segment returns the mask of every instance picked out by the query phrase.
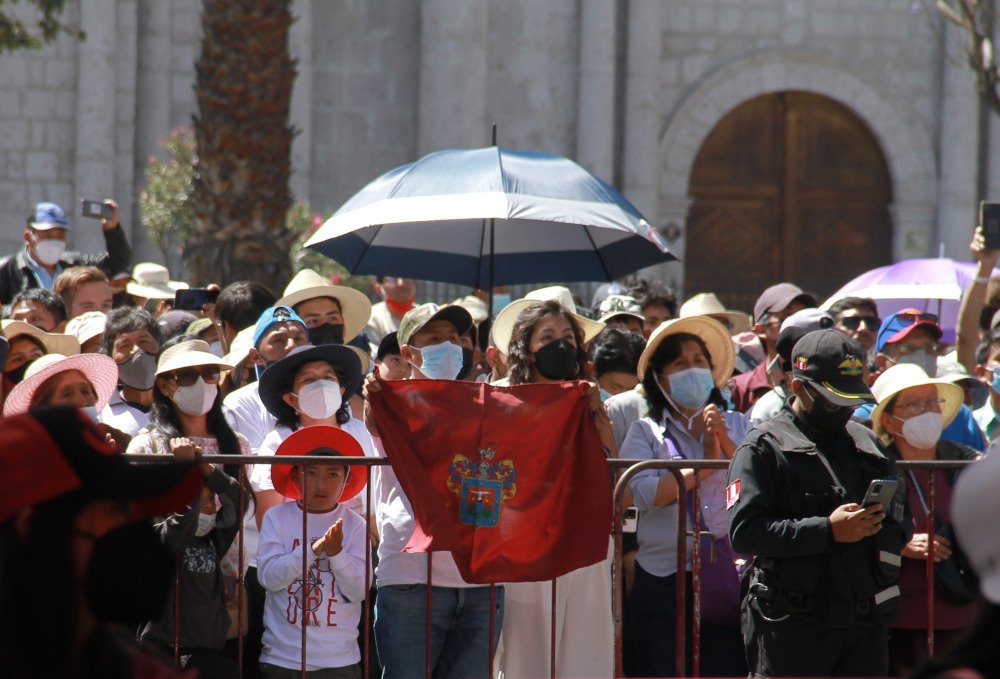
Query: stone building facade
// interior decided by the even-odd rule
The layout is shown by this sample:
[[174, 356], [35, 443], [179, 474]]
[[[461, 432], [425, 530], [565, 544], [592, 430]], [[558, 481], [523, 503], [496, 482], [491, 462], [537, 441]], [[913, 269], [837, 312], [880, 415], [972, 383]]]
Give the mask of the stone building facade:
[[[334, 209], [372, 177], [435, 149], [487, 145], [491, 121], [498, 121], [501, 146], [563, 153], [617, 186], [655, 223], [679, 227], [674, 247], [683, 260], [692, 201], [690, 182], [700, 147], [729, 112], [754, 97], [779, 92], [811, 92], [845, 105], [870, 129], [880, 147], [891, 182], [891, 257], [964, 256], [980, 198], [1000, 195], [1000, 125], [982, 110], [960, 54], [960, 38], [927, 8], [934, 3], [909, 0], [294, 0], [291, 42], [299, 72], [292, 104], [292, 122], [300, 131], [293, 148], [293, 191], [323, 211]], [[125, 224], [133, 224], [146, 159], [159, 152], [158, 139], [175, 127], [188, 125], [195, 109], [193, 64], [200, 48], [198, 0], [79, 0], [69, 3], [65, 18], [89, 34], [83, 44], [66, 37], [40, 51], [0, 55], [0, 246], [5, 253], [17, 248], [24, 220], [34, 202], [48, 198], [77, 210], [80, 197], [114, 196], [122, 203]], [[99, 225], [74, 217], [74, 246], [86, 250], [99, 241]], [[652, 274], [680, 288], [684, 280], [683, 264], [670, 264]], [[159, 257], [138, 227], [131, 227], [138, 257]]]

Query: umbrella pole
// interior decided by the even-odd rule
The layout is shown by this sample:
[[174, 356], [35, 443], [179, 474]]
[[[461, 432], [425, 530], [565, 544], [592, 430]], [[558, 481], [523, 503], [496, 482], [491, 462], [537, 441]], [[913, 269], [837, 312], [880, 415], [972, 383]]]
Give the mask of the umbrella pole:
[[[488, 313], [487, 320], [491, 327], [493, 316], [494, 286], [494, 248], [495, 244], [494, 237], [494, 220], [490, 217], [488, 226], [489, 230], [489, 253], [488, 276]], [[496, 147], [497, 143], [497, 124], [494, 120], [491, 124], [491, 145]]]

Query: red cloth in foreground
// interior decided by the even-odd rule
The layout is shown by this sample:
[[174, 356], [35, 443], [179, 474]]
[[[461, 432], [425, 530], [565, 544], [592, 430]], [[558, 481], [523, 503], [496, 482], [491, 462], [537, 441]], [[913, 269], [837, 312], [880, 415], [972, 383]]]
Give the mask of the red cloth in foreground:
[[409, 380], [384, 382], [380, 391], [371, 394], [372, 407], [386, 454], [413, 509], [416, 528], [406, 551], [451, 551], [465, 581], [476, 584], [547, 580], [605, 559], [612, 520], [612, 498], [603, 448], [589, 409], [585, 382], [500, 387], [457, 381]]

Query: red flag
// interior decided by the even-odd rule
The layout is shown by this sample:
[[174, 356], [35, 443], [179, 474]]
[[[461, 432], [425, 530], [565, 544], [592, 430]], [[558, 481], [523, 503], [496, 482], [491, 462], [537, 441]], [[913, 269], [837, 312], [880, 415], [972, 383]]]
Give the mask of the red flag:
[[411, 506], [417, 526], [406, 551], [451, 551], [465, 581], [477, 584], [547, 580], [606, 559], [612, 518], [612, 497], [604, 451], [589, 409], [585, 382], [571, 382], [503, 387], [456, 381], [410, 380], [386, 382], [370, 398], [384, 448]]

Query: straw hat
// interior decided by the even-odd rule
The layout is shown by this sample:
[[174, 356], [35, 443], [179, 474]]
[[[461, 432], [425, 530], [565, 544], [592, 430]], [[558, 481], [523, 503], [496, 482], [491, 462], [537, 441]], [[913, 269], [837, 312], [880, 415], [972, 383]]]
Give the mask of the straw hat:
[[522, 311], [539, 302], [546, 301], [555, 301], [568, 311], [580, 326], [584, 339], [585, 344], [592, 340], [605, 329], [605, 324], [590, 319], [577, 313], [577, 309], [570, 290], [563, 286], [551, 286], [529, 292], [523, 299], [513, 301], [497, 314], [491, 328], [491, 338], [494, 345], [504, 354], [509, 354], [509, 347], [514, 325]]
[[947, 427], [955, 418], [963, 403], [964, 395], [961, 387], [947, 380], [929, 377], [918, 365], [901, 363], [894, 365], [881, 374], [872, 385], [872, 392], [878, 402], [871, 414], [872, 428], [876, 435], [884, 435], [880, 417], [890, 401], [903, 390], [913, 387], [935, 384], [939, 398], [945, 401], [941, 409], [943, 427]]
[[255, 326], [250, 326], [240, 331], [229, 344], [229, 352], [222, 358], [225, 362], [233, 366], [238, 365], [247, 359], [250, 351], [253, 347], [253, 338], [255, 330]]
[[730, 335], [736, 335], [751, 330], [750, 316], [746, 313], [726, 309], [714, 293], [709, 292], [695, 294], [682, 304], [678, 313], [679, 319], [694, 316], [700, 316], [721, 317], [726, 319], [730, 326]]
[[11, 390], [4, 405], [3, 416], [27, 413], [37, 390], [50, 378], [57, 374], [72, 370], [77, 370], [84, 374], [93, 387], [98, 398], [96, 408], [99, 413], [107, 404], [116, 389], [118, 377], [118, 369], [116, 363], [109, 356], [91, 353], [68, 356], [51, 353], [38, 358], [29, 365], [25, 373], [25, 378]]
[[693, 316], [665, 321], [653, 331], [639, 359], [637, 372], [639, 379], [643, 379], [653, 355], [665, 338], [671, 335], [683, 333], [695, 335], [703, 341], [710, 355], [713, 379], [716, 386], [721, 387], [730, 379], [735, 363], [735, 349], [729, 332], [722, 324], [708, 316]]
[[169, 270], [165, 266], [151, 262], [142, 262], [135, 265], [132, 271], [131, 279], [126, 286], [126, 292], [131, 295], [142, 298], [163, 300], [174, 299], [177, 290], [189, 288], [188, 284], [183, 282], [170, 280]]
[[[296, 456], [307, 455], [319, 449], [324, 449], [325, 455], [364, 457], [364, 452], [357, 440], [341, 428], [325, 425], [313, 425], [296, 430], [281, 443], [275, 452], [277, 456]], [[294, 500], [300, 499], [299, 489], [292, 482], [291, 476], [293, 465], [281, 464], [273, 464], [270, 469], [274, 489], [287, 498]], [[350, 474], [338, 502], [345, 502], [359, 494], [366, 484], [366, 475], [362, 466], [352, 466]]]
[[65, 356], [80, 354], [80, 343], [76, 338], [70, 335], [57, 333], [47, 333], [40, 329], [23, 321], [11, 320], [2, 320], [0, 324], [4, 335], [9, 341], [20, 335], [30, 335], [36, 338], [45, 348], [48, 353], [61, 354]]
[[66, 326], [66, 334], [76, 337], [81, 346], [93, 338], [103, 334], [106, 324], [107, 317], [105, 313], [100, 311], [88, 311], [69, 320]]
[[158, 360], [156, 375], [159, 376], [183, 368], [215, 365], [224, 370], [234, 368], [233, 364], [211, 353], [209, 344], [202, 340], [188, 340], [176, 344], [168, 348], [161, 353]]
[[274, 305], [293, 308], [304, 301], [321, 297], [333, 297], [339, 301], [344, 321], [344, 340], [350, 340], [363, 332], [371, 316], [372, 304], [366, 295], [349, 287], [333, 285], [324, 277], [312, 269], [302, 269], [293, 278], [286, 287], [282, 296]]

